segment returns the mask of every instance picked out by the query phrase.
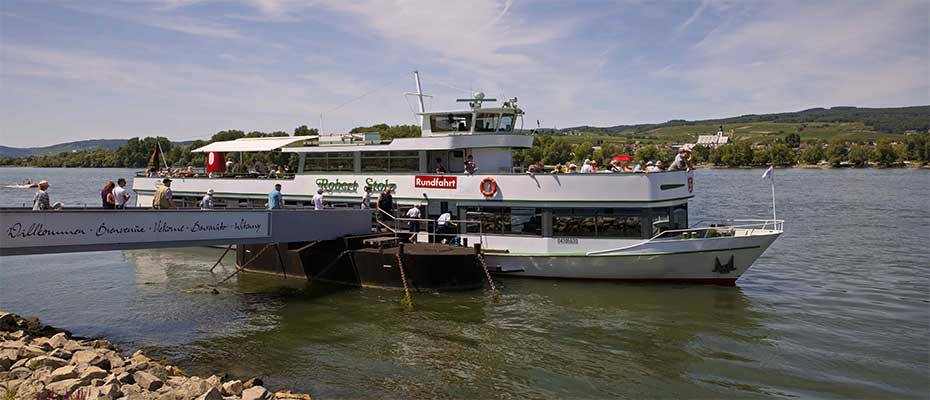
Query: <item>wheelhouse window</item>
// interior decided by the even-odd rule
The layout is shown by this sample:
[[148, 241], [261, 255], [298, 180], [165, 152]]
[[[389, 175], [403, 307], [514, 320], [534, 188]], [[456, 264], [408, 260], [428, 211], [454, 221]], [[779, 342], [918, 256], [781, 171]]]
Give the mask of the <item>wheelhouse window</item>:
[[511, 114], [503, 114], [500, 119], [499, 131], [512, 132], [514, 128], [515, 122], [515, 115]]
[[475, 131], [478, 132], [496, 132], [500, 121], [500, 114], [496, 113], [479, 113], [476, 118]]
[[431, 131], [436, 132], [467, 132], [471, 130], [471, 122], [472, 114], [468, 113], [461, 113], [459, 114], [448, 114], [430, 115], [430, 123]]
[[585, 237], [624, 238], [641, 238], [643, 234], [641, 219], [641, 211], [633, 209], [553, 209], [552, 214], [552, 236]]
[[335, 152], [333, 153], [308, 153], [305, 160], [303, 172], [350, 172], [354, 171], [353, 153], [349, 152]]
[[542, 210], [537, 208], [483, 207], [465, 207], [465, 221], [479, 221], [475, 223], [466, 223], [466, 233], [481, 233], [542, 236]]

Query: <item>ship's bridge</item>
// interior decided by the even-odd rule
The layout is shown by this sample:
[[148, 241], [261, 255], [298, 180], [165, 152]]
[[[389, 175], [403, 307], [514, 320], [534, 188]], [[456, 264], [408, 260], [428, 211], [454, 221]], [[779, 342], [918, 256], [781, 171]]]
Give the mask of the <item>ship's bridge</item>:
[[482, 102], [492, 102], [497, 100], [484, 98], [483, 93], [476, 93], [475, 97], [470, 99], [457, 99], [461, 102], [468, 102], [471, 108], [470, 110], [424, 112], [417, 113], [422, 117], [422, 136], [438, 136], [472, 134], [505, 134], [512, 133], [518, 119], [522, 117], [525, 112], [516, 106], [517, 98], [504, 101], [501, 107], [486, 108], [482, 107]]

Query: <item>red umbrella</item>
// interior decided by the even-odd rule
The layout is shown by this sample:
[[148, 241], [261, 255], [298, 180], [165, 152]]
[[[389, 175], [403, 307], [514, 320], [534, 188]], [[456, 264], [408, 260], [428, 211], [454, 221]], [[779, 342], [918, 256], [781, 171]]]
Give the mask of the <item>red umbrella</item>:
[[615, 155], [613, 158], [613, 160], [618, 161], [632, 161], [633, 159], [633, 157], [629, 155]]

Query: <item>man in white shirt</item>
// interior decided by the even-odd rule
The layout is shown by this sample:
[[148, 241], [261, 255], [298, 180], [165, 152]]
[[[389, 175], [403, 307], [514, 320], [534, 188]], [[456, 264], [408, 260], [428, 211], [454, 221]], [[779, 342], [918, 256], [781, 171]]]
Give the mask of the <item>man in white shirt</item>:
[[442, 242], [447, 244], [447, 240], [452, 239], [448, 237], [455, 235], [455, 229], [458, 225], [452, 221], [451, 213], [446, 212], [441, 214], [437, 221], [437, 230], [440, 237], [443, 237]]
[[117, 186], [113, 189], [112, 193], [115, 199], [115, 209], [123, 209], [126, 207], [126, 203], [133, 193], [125, 189], [126, 182], [124, 178], [119, 178], [117, 182]]
[[324, 201], [323, 190], [319, 189], [316, 194], [312, 197], [312, 202], [314, 206], [314, 210], [323, 210], [324, 208]]
[[[406, 218], [415, 219], [421, 219], [421, 212], [418, 205], [414, 205], [405, 214]], [[409, 221], [410, 231], [414, 232], [418, 232], [420, 227], [419, 221]]]

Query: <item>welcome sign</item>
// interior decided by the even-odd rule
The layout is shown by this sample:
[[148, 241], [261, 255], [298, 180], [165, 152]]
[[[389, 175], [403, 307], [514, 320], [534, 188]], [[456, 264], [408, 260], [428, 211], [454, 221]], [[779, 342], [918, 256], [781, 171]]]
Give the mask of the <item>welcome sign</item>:
[[270, 235], [270, 212], [240, 211], [195, 211], [185, 212], [145, 210], [141, 211], [123, 211], [77, 212], [59, 211], [6, 213], [0, 224], [0, 248], [7, 248], [101, 244], [236, 239], [264, 238]]

